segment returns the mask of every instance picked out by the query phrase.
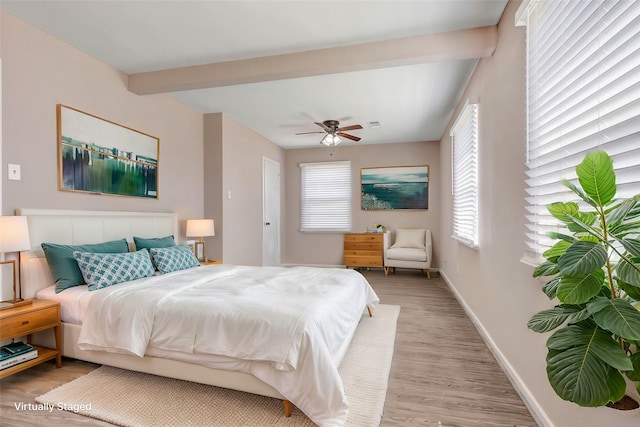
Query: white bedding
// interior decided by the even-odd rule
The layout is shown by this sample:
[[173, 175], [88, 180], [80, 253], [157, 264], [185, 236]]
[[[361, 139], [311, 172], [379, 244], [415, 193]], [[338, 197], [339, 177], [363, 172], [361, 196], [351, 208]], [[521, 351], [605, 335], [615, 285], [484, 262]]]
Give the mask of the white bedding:
[[378, 300], [377, 296], [364, 277], [355, 271], [346, 269], [253, 267], [224, 265], [197, 268], [129, 282], [87, 293], [86, 303], [80, 311], [85, 312], [78, 346], [84, 350], [98, 350], [137, 355], [152, 354], [219, 355], [251, 362], [236, 364], [236, 369], [250, 373], [273, 387], [320, 425], [343, 425], [348, 411], [341, 380], [337, 371], [340, 360], [334, 360], [334, 355], [351, 333], [368, 305], [371, 309]]
[[87, 307], [90, 298], [93, 293], [88, 290], [88, 284], [68, 288], [61, 293], [56, 293], [54, 285], [38, 290], [35, 297], [38, 299], [50, 300], [60, 302], [61, 306], [61, 318], [62, 322], [80, 325], [82, 323]]

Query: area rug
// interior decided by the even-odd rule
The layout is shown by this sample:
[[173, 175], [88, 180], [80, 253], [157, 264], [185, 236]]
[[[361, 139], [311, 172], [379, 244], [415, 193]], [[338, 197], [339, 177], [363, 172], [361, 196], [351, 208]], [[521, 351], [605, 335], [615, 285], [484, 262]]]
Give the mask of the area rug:
[[[244, 426], [296, 426], [316, 426], [301, 411], [294, 407], [290, 418], [285, 417], [281, 400], [205, 385], [124, 370], [107, 366], [104, 366], [36, 398], [38, 403], [51, 405], [122, 426], [219, 426], [223, 427]], [[393, 353], [397, 321], [401, 307], [393, 305], [379, 305], [374, 312], [374, 317], [363, 316], [350, 347], [339, 369], [349, 404], [349, 413], [346, 425], [352, 427], [379, 426], [382, 415]]]

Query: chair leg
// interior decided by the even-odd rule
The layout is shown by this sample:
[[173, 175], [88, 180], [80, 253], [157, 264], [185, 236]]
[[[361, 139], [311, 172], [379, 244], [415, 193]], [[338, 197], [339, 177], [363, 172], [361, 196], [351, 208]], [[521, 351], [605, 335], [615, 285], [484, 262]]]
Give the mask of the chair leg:
[[430, 270], [428, 269], [426, 269], [426, 275], [428, 279], [431, 279]]
[[384, 268], [384, 272], [385, 276], [388, 274], [390, 267], [385, 266]]

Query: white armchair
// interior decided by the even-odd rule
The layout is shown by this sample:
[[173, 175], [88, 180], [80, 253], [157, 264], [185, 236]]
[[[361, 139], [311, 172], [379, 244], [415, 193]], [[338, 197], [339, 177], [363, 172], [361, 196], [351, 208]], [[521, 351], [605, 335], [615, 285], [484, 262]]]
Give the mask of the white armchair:
[[431, 233], [429, 229], [399, 229], [395, 230], [395, 238], [392, 244], [390, 233], [385, 233], [384, 238], [384, 266], [385, 276], [392, 268], [395, 273], [395, 267], [404, 268], [416, 268], [426, 272], [427, 278], [430, 279], [430, 268], [432, 257], [432, 244]]

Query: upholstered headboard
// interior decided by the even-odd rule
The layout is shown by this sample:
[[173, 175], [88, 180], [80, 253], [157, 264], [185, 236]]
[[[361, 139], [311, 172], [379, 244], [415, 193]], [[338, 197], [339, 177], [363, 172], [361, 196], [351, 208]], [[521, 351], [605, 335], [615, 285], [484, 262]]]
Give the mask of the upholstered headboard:
[[179, 238], [179, 229], [177, 213], [97, 211], [62, 210], [40, 209], [16, 209], [16, 215], [27, 216], [30, 238], [31, 250], [22, 252], [20, 256], [21, 287], [23, 298], [33, 298], [38, 290], [54, 284], [41, 246], [43, 242], [71, 245], [97, 243], [126, 238], [132, 248], [133, 236], [146, 237], [162, 237], [173, 234], [177, 242]]

